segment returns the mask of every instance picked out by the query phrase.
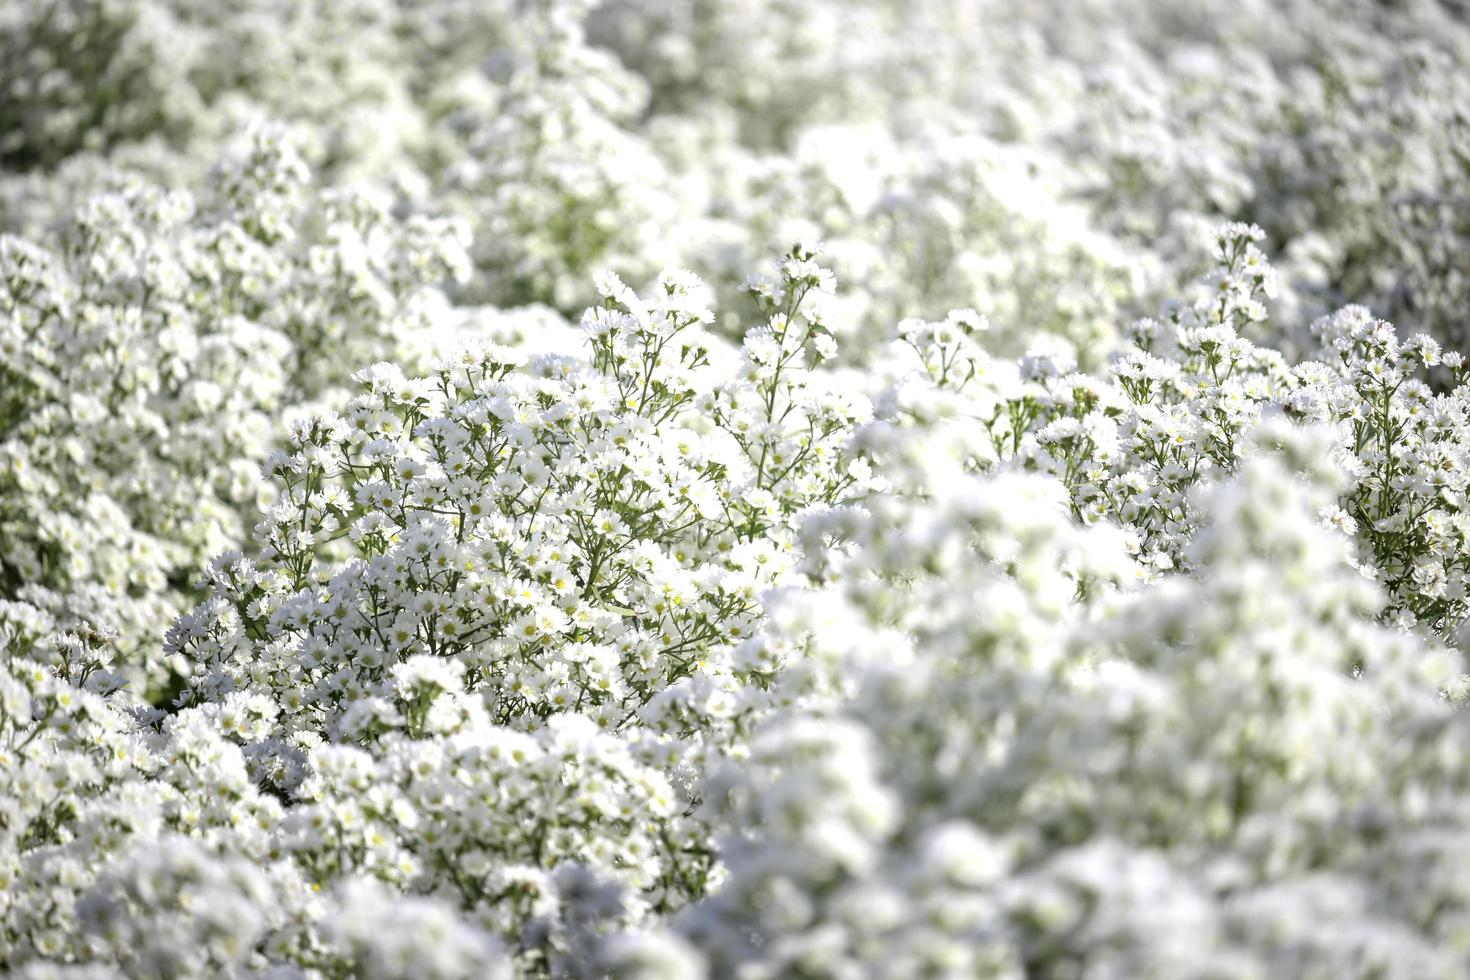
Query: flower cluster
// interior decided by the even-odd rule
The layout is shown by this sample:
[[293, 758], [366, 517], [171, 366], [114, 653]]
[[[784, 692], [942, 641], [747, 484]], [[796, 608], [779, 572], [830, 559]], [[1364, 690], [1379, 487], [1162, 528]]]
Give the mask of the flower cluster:
[[[1054, 475], [1070, 490], [1075, 515], [1086, 522], [1116, 521], [1136, 532], [1141, 561], [1157, 572], [1187, 565], [1190, 543], [1200, 518], [1191, 489], [1236, 470], [1248, 456], [1249, 444], [1241, 437], [1266, 414], [1279, 410], [1300, 423], [1323, 423], [1337, 435], [1336, 456], [1353, 479], [1319, 517], [1357, 536], [1364, 572], [1381, 579], [1389, 593], [1388, 617], [1452, 637], [1469, 612], [1463, 582], [1466, 403], [1462, 358], [1422, 333], [1406, 339], [1361, 306], [1351, 306], [1311, 323], [1311, 359], [1295, 364], [1258, 340], [1272, 335], [1266, 302], [1275, 292], [1277, 275], [1262, 255], [1259, 228], [1225, 225], [1215, 233], [1216, 269], [1203, 281], [1198, 299], [1132, 325], [1128, 345], [1098, 374], [1079, 373], [1073, 362], [1038, 352], [1014, 362], [993, 358], [984, 348], [984, 325], [974, 313], [960, 312], [937, 324], [910, 320], [902, 327], [903, 347], [921, 363], [930, 384], [911, 387], [898, 397], [910, 419], [920, 420], [942, 414], [964, 418], [972, 436], [968, 451], [976, 467], [1017, 466]], [[1458, 386], [1437, 394], [1431, 384], [1437, 377]]]
[[230, 691], [253, 691], [285, 706], [279, 735], [312, 730], [352, 738], [396, 728], [423, 735], [428, 716], [393, 704], [395, 666], [416, 653], [451, 659], [497, 722], [525, 727], [562, 711], [584, 712], [606, 730], [618, 730], [667, 685], [719, 663], [716, 653], [755, 631], [760, 593], [783, 582], [791, 567], [791, 527], [802, 512], [866, 490], [866, 465], [844, 451], [854, 426], [867, 418], [865, 400], [822, 383], [805, 361], [836, 349], [816, 310], [802, 311], [810, 293], [831, 289], [831, 276], [799, 245], [769, 280], [758, 283], [771, 318], [719, 367], [698, 282], [681, 273], [665, 273], [646, 302], [612, 276], [600, 283], [605, 302], [585, 314], [586, 357], [524, 356], [497, 344], [473, 344], [445, 358], [434, 375], [411, 380], [386, 363], [357, 374], [361, 392], [340, 414], [303, 417], [265, 467], [283, 489], [256, 530], [257, 558], [228, 553], [211, 565], [212, 597], [175, 627], [166, 649], [198, 666], [185, 703], [209, 702]]
[[705, 756], [719, 757], [762, 701], [759, 684], [774, 668], [749, 642], [761, 627], [763, 593], [798, 582], [796, 530], [806, 516], [870, 492], [870, 466], [848, 446], [871, 412], [866, 402], [812, 367], [836, 352], [820, 310], [834, 283], [811, 246], [799, 245], [752, 287], [769, 318], [736, 352], [710, 333], [700, 284], [685, 273], [666, 273], [646, 300], [609, 275], [598, 284], [604, 301], [584, 314], [585, 355], [531, 357], [496, 344], [474, 344], [446, 357], [435, 374], [413, 380], [385, 364], [359, 373], [360, 392], [340, 414], [303, 417], [265, 467], [282, 489], [256, 530], [256, 557], [228, 553], [210, 564], [211, 597], [174, 625], [164, 650], [195, 672], [178, 700], [238, 746], [253, 783], [291, 803], [270, 846], [313, 882], [366, 872], [410, 892], [446, 896], [507, 944], [522, 968], [590, 960], [589, 933], [628, 929], [704, 894], [713, 869], [707, 831], [689, 812]]
[[675, 205], [665, 186], [670, 178], [662, 161], [627, 123], [640, 113], [645, 98], [641, 80], [625, 71], [611, 56], [586, 44], [581, 24], [585, 2], [537, 1], [519, 16], [512, 43], [500, 55], [492, 85], [447, 97], [446, 111], [462, 147], [443, 174], [443, 197], [450, 208], [469, 215], [475, 230], [474, 260], [481, 274], [468, 292], [471, 297], [506, 304], [540, 301], [571, 313], [592, 298], [586, 287], [594, 272], [611, 269], [642, 281], [675, 255], [662, 246], [662, 234], [672, 222]]
[[1458, 658], [1372, 624], [1379, 594], [1351, 568], [1349, 541], [1313, 518], [1342, 486], [1327, 458], [1333, 440], [1277, 422], [1257, 431], [1259, 452], [1197, 504], [1208, 515], [1189, 552], [1198, 576], [1129, 592], [1128, 557], [1117, 536], [1075, 526], [1061, 486], [1037, 476], [950, 478], [922, 505], [900, 498], [845, 525], [866, 554], [869, 575], [806, 597], [773, 620], [776, 632], [798, 631], [848, 691], [771, 717], [752, 740], [749, 762], [712, 782], [709, 804], [729, 813], [734, 833], [720, 848], [730, 875], [720, 890], [676, 920], [675, 930], [709, 957], [712, 975], [951, 975], [1009, 977], [1095, 971], [1128, 976], [1453, 976], [1463, 968], [1461, 883], [1433, 868], [1464, 833], [1463, 719], [1434, 692], [1454, 680]]
[[189, 594], [202, 562], [237, 543], [264, 502], [255, 475], [288, 408], [332, 395], [347, 379], [347, 365], [386, 354], [411, 359], [446, 313], [435, 283], [464, 271], [464, 240], [453, 226], [420, 218], [399, 223], [370, 195], [312, 189], [300, 158], [279, 134], [264, 130], [218, 167], [209, 195], [200, 199], [134, 179], [80, 207], [51, 241], [0, 238], [0, 343], [5, 351], [0, 409], [0, 577], [6, 599], [26, 602], [67, 630], [78, 620], [119, 632], [117, 647], [141, 679], [158, 680], [156, 650], [163, 628]]
[[968, 130], [944, 131], [919, 139], [899, 140], [875, 126], [831, 125], [805, 131], [788, 157], [730, 152], [708, 215], [689, 224], [694, 266], [710, 270], [721, 296], [732, 296], [739, 281], [733, 272], [790, 239], [821, 233], [835, 269], [849, 287], [839, 317], [851, 325], [849, 351], [868, 355], [891, 335], [894, 322], [917, 313], [952, 307], [974, 307], [993, 319], [996, 348], [1018, 353], [1039, 333], [1057, 334], [1090, 360], [1102, 357], [1115, 337], [1118, 322], [1139, 305], [1153, 278], [1143, 252], [1088, 229], [1081, 207], [1068, 200], [1044, 157]]

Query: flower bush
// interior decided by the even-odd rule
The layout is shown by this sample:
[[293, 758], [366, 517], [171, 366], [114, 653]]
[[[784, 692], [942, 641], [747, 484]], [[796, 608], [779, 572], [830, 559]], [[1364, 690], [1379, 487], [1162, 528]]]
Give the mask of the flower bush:
[[446, 314], [434, 284], [464, 270], [464, 243], [453, 227], [426, 218], [396, 221], [371, 195], [346, 190], [312, 191], [301, 158], [279, 134], [264, 130], [218, 168], [207, 198], [167, 191], [136, 179], [81, 206], [51, 242], [35, 243], [12, 237], [1, 240], [5, 396], [3, 418], [3, 570], [6, 599], [24, 601], [62, 630], [81, 619], [119, 632], [115, 646], [141, 681], [156, 681], [163, 628], [191, 594], [203, 561], [236, 543], [264, 501], [255, 476], [287, 411], [306, 402], [332, 398], [354, 360], [390, 351], [411, 358]]
[[[1194, 303], [1172, 306], [1162, 318], [1140, 320], [1130, 328], [1131, 338], [1104, 375], [1079, 374], [1070, 360], [1031, 355], [1014, 362], [998, 362], [983, 349], [985, 322], [972, 312], [960, 312], [939, 323], [907, 322], [902, 328], [903, 344], [941, 391], [954, 396], [947, 405], [984, 433], [972, 457], [980, 468], [1006, 461], [1054, 475], [1070, 490], [1075, 516], [1085, 521], [1113, 520], [1136, 531], [1144, 563], [1157, 570], [1189, 565], [1186, 552], [1200, 518], [1190, 491], [1203, 480], [1235, 471], [1249, 455], [1244, 434], [1266, 414], [1280, 410], [1298, 422], [1328, 425], [1337, 439], [1333, 451], [1350, 476], [1349, 485], [1319, 516], [1356, 536], [1366, 573], [1382, 579], [1389, 592], [1389, 613], [1406, 626], [1421, 622], [1443, 635], [1455, 633], [1467, 611], [1455, 571], [1460, 549], [1465, 387], [1435, 394], [1427, 371], [1447, 368], [1455, 383], [1463, 379], [1463, 358], [1422, 333], [1406, 339], [1361, 306], [1350, 306], [1312, 322], [1313, 358], [1293, 365], [1278, 352], [1249, 339], [1267, 333], [1267, 300], [1275, 293], [1277, 277], [1258, 246], [1264, 234], [1255, 226], [1226, 225], [1214, 236], [1217, 264]], [[915, 418], [925, 413], [923, 398], [916, 398]]]
[[1454, 975], [1461, 967], [1458, 885], [1428, 870], [1450, 838], [1463, 778], [1454, 762], [1464, 736], [1459, 714], [1431, 693], [1454, 678], [1457, 661], [1442, 650], [1372, 624], [1379, 592], [1350, 565], [1348, 541], [1313, 518], [1339, 486], [1312, 434], [1275, 423], [1259, 430], [1260, 452], [1198, 502], [1209, 514], [1189, 553], [1200, 574], [1136, 593], [1119, 592], [1131, 563], [1116, 531], [1076, 527], [1053, 479], [1015, 475], [950, 482], [921, 507], [903, 500], [845, 525], [864, 550], [872, 577], [802, 598], [775, 621], [801, 632], [852, 692], [832, 703], [770, 718], [752, 739], [750, 764], [713, 783], [711, 796], [737, 829], [722, 847], [731, 875], [720, 890], [676, 921], [685, 939], [710, 954], [713, 973], [767, 976], [802, 974], [1023, 976], [1095, 971], [1141, 976]]
[[332, 3], [40, 0], [0, 7], [0, 867], [0, 972], [25, 978], [196, 977], [1461, 977], [1468, 971], [1466, 874], [1470, 404], [1463, 356], [1467, 27], [1445, 5], [1308, 0], [1218, 8], [1183, 2], [372, 0]]

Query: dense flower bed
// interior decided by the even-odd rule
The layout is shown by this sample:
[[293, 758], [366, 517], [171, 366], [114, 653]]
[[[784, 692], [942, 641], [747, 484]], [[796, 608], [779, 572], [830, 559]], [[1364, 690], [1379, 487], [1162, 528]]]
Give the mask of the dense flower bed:
[[1470, 284], [1470, 25], [1439, 2], [1110, 0], [491, 0], [37, 0], [0, 6], [0, 973], [25, 977], [1446, 977], [1470, 972], [1470, 675], [1470, 394], [1462, 355]]

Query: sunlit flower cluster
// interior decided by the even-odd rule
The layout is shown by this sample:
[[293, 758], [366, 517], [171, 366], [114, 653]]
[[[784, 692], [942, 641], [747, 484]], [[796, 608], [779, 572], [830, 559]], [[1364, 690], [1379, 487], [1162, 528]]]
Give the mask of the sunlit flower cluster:
[[973, 434], [972, 459], [976, 466], [1017, 465], [1055, 475], [1070, 491], [1075, 515], [1085, 522], [1115, 521], [1135, 531], [1141, 560], [1156, 572], [1188, 565], [1186, 553], [1201, 515], [1190, 490], [1199, 483], [1235, 471], [1251, 452], [1244, 435], [1265, 415], [1279, 411], [1301, 424], [1320, 423], [1335, 435], [1333, 454], [1351, 478], [1337, 501], [1323, 507], [1320, 518], [1357, 538], [1364, 572], [1387, 586], [1393, 619], [1453, 636], [1470, 610], [1462, 583], [1467, 437], [1463, 358], [1423, 333], [1406, 338], [1361, 306], [1349, 306], [1310, 323], [1310, 359], [1295, 363], [1259, 341], [1273, 334], [1267, 305], [1278, 279], [1259, 247], [1261, 229], [1236, 223], [1215, 232], [1216, 269], [1202, 282], [1197, 299], [1136, 323], [1106, 371], [1080, 374], [1070, 359], [1037, 352], [1015, 361], [994, 359], [985, 349], [985, 321], [971, 311], [953, 312], [945, 322], [906, 321], [901, 327], [902, 349], [920, 361], [934, 388], [904, 393], [913, 419], [944, 411], [965, 419]]
[[849, 522], [875, 577], [807, 596], [777, 618], [783, 631], [798, 630], [849, 693], [770, 718], [752, 739], [749, 762], [712, 781], [709, 799], [735, 828], [720, 848], [730, 874], [718, 892], [674, 921], [674, 934], [708, 954], [713, 975], [1109, 975], [1186, 977], [1311, 976], [1453, 976], [1464, 968], [1462, 884], [1440, 861], [1464, 836], [1463, 716], [1432, 693], [1455, 678], [1457, 657], [1371, 623], [1379, 593], [1351, 567], [1349, 540], [1312, 518], [1340, 487], [1322, 436], [1279, 421], [1258, 430], [1256, 454], [1231, 478], [1202, 491], [1203, 522], [1188, 553], [1198, 575], [1128, 593], [1128, 558], [1116, 531], [1076, 526], [1059, 485], [1047, 478], [1017, 475], [949, 480], [922, 506], [903, 499]]

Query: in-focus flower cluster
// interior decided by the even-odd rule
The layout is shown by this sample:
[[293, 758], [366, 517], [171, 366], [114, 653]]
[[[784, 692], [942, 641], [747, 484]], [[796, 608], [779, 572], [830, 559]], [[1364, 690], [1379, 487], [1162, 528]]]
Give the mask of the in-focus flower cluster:
[[[1135, 531], [1141, 560], [1155, 571], [1188, 565], [1186, 554], [1201, 516], [1192, 488], [1235, 471], [1251, 452], [1244, 435], [1266, 414], [1281, 411], [1297, 422], [1324, 424], [1336, 437], [1334, 456], [1352, 478], [1338, 499], [1319, 516], [1358, 538], [1364, 572], [1382, 580], [1389, 593], [1388, 615], [1406, 626], [1418, 625], [1452, 636], [1470, 611], [1464, 588], [1466, 401], [1462, 358], [1422, 333], [1403, 340], [1390, 324], [1353, 305], [1313, 322], [1311, 359], [1294, 364], [1259, 340], [1272, 336], [1266, 304], [1278, 278], [1258, 247], [1263, 235], [1255, 226], [1226, 225], [1215, 234], [1216, 270], [1203, 281], [1199, 298], [1131, 326], [1129, 343], [1099, 375], [1079, 373], [1071, 361], [1037, 353], [1013, 362], [994, 359], [983, 348], [983, 324], [971, 313], [957, 313], [940, 323], [908, 322], [902, 330], [905, 345], [921, 361], [934, 389], [922, 385], [899, 398], [916, 419], [946, 413], [964, 418], [971, 431], [970, 451], [976, 466], [1017, 465], [1051, 474], [1069, 488], [1075, 514], [1085, 521], [1116, 521]], [[1455, 385], [1449, 392], [1431, 387], [1446, 380]]]

